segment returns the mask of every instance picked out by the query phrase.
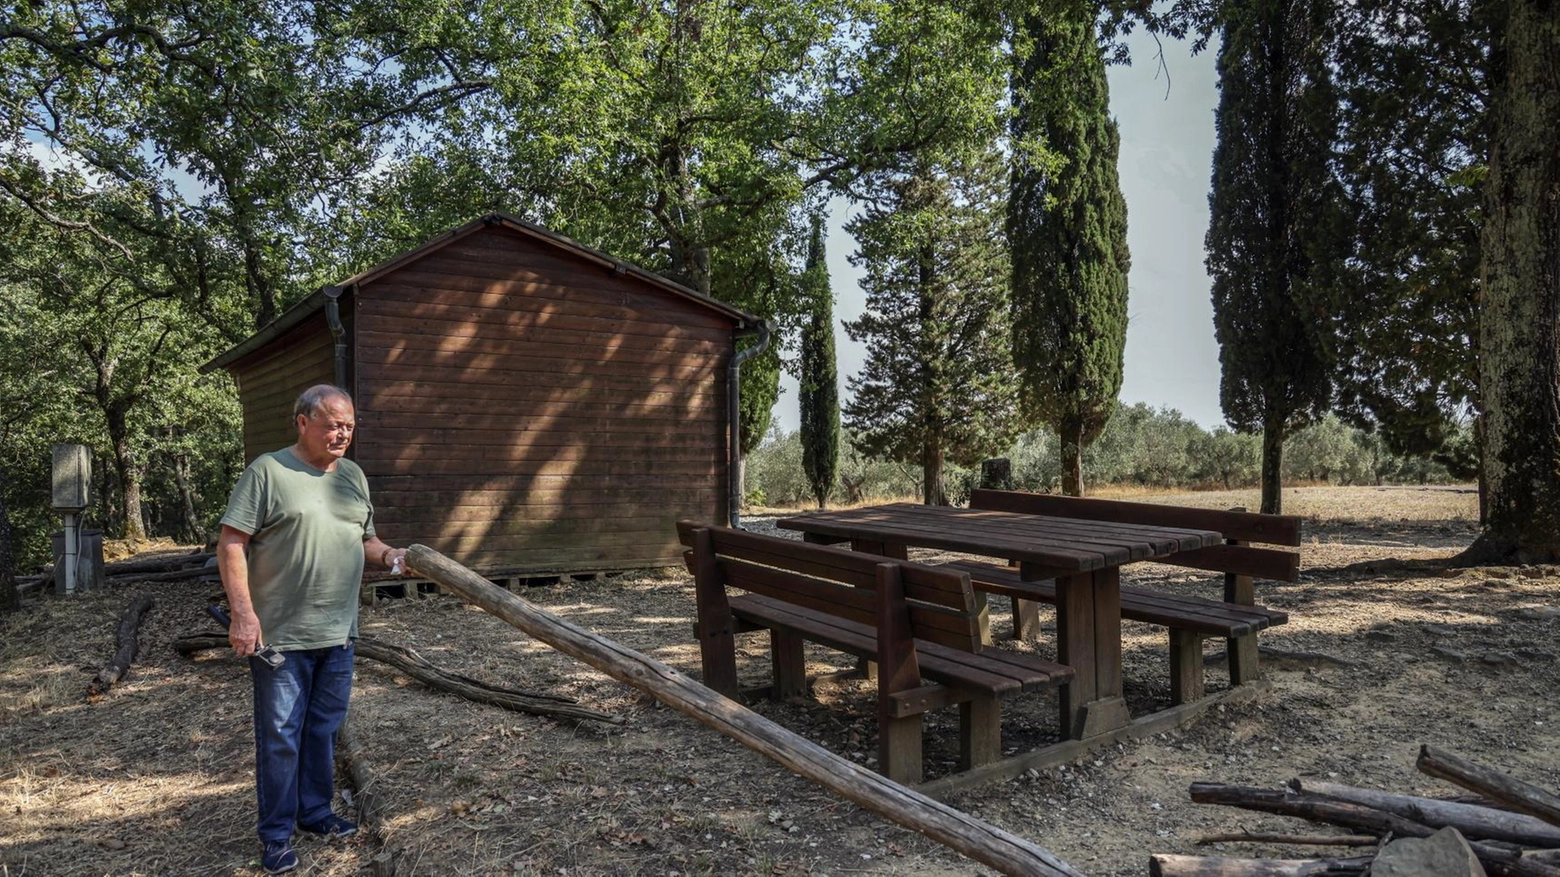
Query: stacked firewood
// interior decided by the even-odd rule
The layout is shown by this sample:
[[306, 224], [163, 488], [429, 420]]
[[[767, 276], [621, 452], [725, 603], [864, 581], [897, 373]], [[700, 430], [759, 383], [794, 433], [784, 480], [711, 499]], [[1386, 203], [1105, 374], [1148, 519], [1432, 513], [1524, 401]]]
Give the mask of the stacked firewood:
[[[109, 562], [104, 564], [105, 586], [142, 582], [186, 580], [207, 577], [216, 579], [217, 571], [210, 561], [215, 556], [211, 552], [197, 549], [191, 552]], [[47, 590], [53, 586], [56, 569], [47, 565], [40, 574], [17, 577], [18, 587], [23, 593], [34, 590]]]
[[1299, 818], [1347, 829], [1349, 833], [1298, 834], [1244, 833], [1204, 837], [1197, 843], [1254, 842], [1371, 848], [1357, 856], [1294, 860], [1229, 858], [1157, 854], [1151, 857], [1150, 873], [1159, 877], [1290, 877], [1407, 872], [1384, 866], [1395, 840], [1433, 838], [1439, 843], [1454, 832], [1459, 836], [1447, 841], [1466, 851], [1469, 869], [1461, 872], [1528, 877], [1560, 877], [1560, 797], [1493, 769], [1425, 745], [1416, 763], [1421, 772], [1452, 782], [1473, 793], [1453, 799], [1438, 799], [1396, 794], [1324, 782], [1294, 779], [1287, 791], [1198, 781], [1189, 790], [1195, 803], [1223, 805]]

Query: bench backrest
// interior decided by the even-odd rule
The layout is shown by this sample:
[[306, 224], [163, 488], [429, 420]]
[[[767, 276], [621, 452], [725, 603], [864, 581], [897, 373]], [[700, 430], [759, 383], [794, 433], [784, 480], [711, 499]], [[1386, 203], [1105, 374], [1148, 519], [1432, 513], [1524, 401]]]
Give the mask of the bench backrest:
[[1204, 509], [1165, 505], [986, 489], [978, 489], [972, 492], [970, 507], [974, 509], [1044, 515], [1094, 521], [1213, 530], [1223, 533], [1228, 544], [1183, 552], [1155, 561], [1163, 563], [1282, 581], [1297, 581], [1299, 571], [1299, 552], [1253, 547], [1249, 543], [1298, 547], [1301, 543], [1301, 517]]
[[690, 571], [697, 575], [696, 530], [708, 530], [715, 555], [714, 568], [722, 584], [869, 626], [878, 627], [877, 589], [888, 566], [892, 569], [902, 587], [912, 637], [971, 652], [981, 651], [979, 615], [968, 575], [896, 559], [681, 520], [678, 530]]

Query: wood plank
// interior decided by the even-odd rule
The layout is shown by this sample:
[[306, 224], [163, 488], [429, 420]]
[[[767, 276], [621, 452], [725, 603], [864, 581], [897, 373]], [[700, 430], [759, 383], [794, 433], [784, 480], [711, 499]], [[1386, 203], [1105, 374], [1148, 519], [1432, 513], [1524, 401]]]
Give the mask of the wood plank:
[[388, 460], [375, 463], [375, 474], [381, 477], [439, 475], [455, 475], [491, 477], [534, 476], [558, 476], [581, 477], [653, 475], [670, 476], [675, 475], [700, 478], [725, 477], [727, 467], [720, 461], [712, 460], [708, 463], [647, 461], [641, 460], [607, 461], [496, 461], [479, 458], [473, 459], [452, 458], [441, 461], [415, 461], [403, 462]]
[[1300, 556], [1298, 552], [1229, 545], [1217, 545], [1177, 553], [1154, 561], [1171, 565], [1250, 576], [1263, 579], [1291, 582], [1298, 581]]
[[1031, 558], [1057, 566], [1072, 569], [1092, 569], [1104, 564], [1106, 559], [1098, 553], [1021, 543], [1003, 539], [962, 536], [926, 526], [904, 524], [896, 522], [881, 524], [821, 520], [818, 516], [810, 516], [782, 519], [776, 522], [778, 527], [849, 540], [881, 541], [886, 539], [904, 544], [992, 556]]
[[[573, 485], [607, 483], [600, 479], [578, 479], [570, 475], [524, 476], [507, 476], [484, 473], [463, 476], [426, 474], [408, 475], [388, 475], [368, 470], [367, 474], [372, 494], [378, 496], [381, 492], [399, 490], [420, 493], [424, 491], [457, 491], [471, 494], [474, 502], [487, 500], [490, 494], [497, 494], [502, 501], [502, 494], [523, 493], [529, 489], [565, 489]], [[685, 476], [658, 476], [654, 472], [632, 479], [632, 485], [641, 487], [689, 485]]]
[[670, 346], [688, 350], [729, 351], [732, 345], [732, 332], [705, 327], [683, 327], [674, 322], [635, 320], [619, 314], [609, 317], [576, 317], [566, 309], [539, 309], [466, 305], [433, 298], [421, 301], [382, 301], [360, 316], [361, 326], [377, 332], [394, 332], [396, 324], [403, 326], [427, 323], [459, 325], [473, 330], [468, 334], [524, 340], [533, 337], [551, 337], [557, 342], [592, 346], [608, 342], [653, 346]]
[[[622, 453], [652, 450], [686, 449], [699, 454], [714, 452], [725, 456], [725, 430], [670, 432], [663, 430], [616, 430], [582, 434], [540, 429], [523, 429], [518, 440], [514, 424], [487, 423], [478, 417], [452, 415], [431, 424], [408, 425], [404, 418], [379, 417], [372, 430], [374, 451], [379, 454], [381, 446], [426, 445], [504, 446], [559, 451], [596, 451], [606, 449], [621, 449]], [[367, 451], [367, 442], [359, 439], [360, 449]], [[360, 425], [359, 430], [366, 433], [368, 427]]]
[[382, 494], [371, 498], [377, 515], [393, 515], [399, 521], [421, 521], [457, 523], [480, 522], [548, 515], [561, 509], [582, 509], [588, 514], [599, 515], [603, 513], [601, 506], [624, 509], [632, 517], [632, 510], [669, 509], [681, 507], [702, 508], [716, 498], [716, 490], [680, 491], [647, 488], [633, 491], [616, 491], [605, 489], [576, 496], [569, 492], [550, 492], [545, 496], [529, 494], [515, 501], [498, 504], [453, 505], [425, 500], [423, 496], [415, 493], [404, 493], [389, 497]]
[[[403, 314], [364, 315], [358, 326], [362, 331], [399, 336], [404, 342], [420, 335], [433, 335], [439, 338], [483, 338], [500, 339], [516, 345], [542, 343], [580, 350], [601, 350], [604, 354], [619, 350], [673, 352], [692, 357], [725, 358], [731, 354], [730, 338], [713, 340], [665, 334], [653, 335], [567, 329], [559, 327], [530, 325], [519, 313], [482, 309], [463, 309], [439, 308], [429, 305], [418, 309], [419, 315]], [[506, 314], [514, 319], [499, 319]]]
[[[1209, 544], [1209, 532], [1155, 526], [1083, 521], [1061, 518], [1044, 518], [1017, 516], [1010, 513], [958, 509], [957, 524], [963, 527], [978, 527], [1017, 538], [1033, 538], [1037, 528], [1051, 538], [1062, 539], [1116, 556], [1124, 549], [1130, 560], [1138, 560]], [[933, 507], [907, 505], [907, 511], [941, 516]]]
[[[504, 510], [486, 519], [448, 519], [426, 511], [430, 507], [402, 508], [376, 506], [375, 519], [377, 528], [411, 529], [441, 533], [494, 538], [523, 536], [550, 532], [579, 534], [603, 532], [658, 532], [669, 517], [713, 505], [715, 497], [711, 496], [710, 502], [701, 504], [688, 503], [680, 507], [649, 503], [622, 507], [621, 515], [615, 513], [615, 507], [607, 503], [560, 507], [517, 508]], [[623, 528], [614, 528], [602, 519], [622, 521]]]
[[[807, 639], [840, 651], [875, 660], [877, 644], [875, 624], [856, 622], [833, 615], [806, 612], [786, 601], [750, 594], [730, 599], [736, 616], [767, 624], [781, 624], [804, 632]], [[995, 671], [963, 661], [979, 657], [926, 642], [922, 651], [922, 671], [924, 676], [945, 684], [966, 687], [992, 694], [1011, 694], [1022, 690], [1022, 682], [1010, 675], [1011, 667]]]
[[981, 489], [977, 489], [971, 496], [971, 507], [1012, 512], [1064, 516], [1082, 519], [1216, 530], [1229, 539], [1294, 546], [1301, 545], [1301, 517], [1200, 509], [1176, 506]]
[[423, 315], [423, 308], [492, 310], [516, 314], [538, 325], [585, 331], [664, 336], [724, 342], [729, 346], [732, 332], [730, 324], [716, 327], [679, 321], [673, 315], [625, 314], [622, 306], [593, 304], [564, 297], [559, 294], [567, 289], [553, 284], [536, 284], [521, 293], [512, 289], [475, 289], [387, 282], [375, 282], [369, 312], [379, 315]]
[[414, 365], [476, 364], [532, 373], [585, 374], [596, 376], [624, 376], [641, 381], [659, 379], [683, 381], [711, 374], [723, 377], [728, 357], [685, 357], [681, 360], [669, 355], [654, 369], [630, 369], [628, 365], [600, 356], [579, 357], [580, 348], [567, 348], [565, 358], [531, 343], [518, 343], [513, 339], [475, 336], [467, 337], [364, 332], [357, 333], [357, 363], [364, 368], [391, 362]]
[[[711, 527], [717, 549], [722, 554], [826, 577], [860, 587], [875, 587], [877, 571], [882, 559], [852, 551], [820, 546], [723, 527]], [[973, 600], [966, 598], [969, 588], [965, 575], [933, 566], [901, 562], [902, 582], [913, 599], [946, 606], [967, 613], [973, 611]], [[685, 545], [689, 533], [699, 525], [691, 521], [679, 521], [677, 530]], [[808, 569], [800, 569], [796, 564], [806, 565]]]
[[734, 320], [668, 291], [662, 291], [639, 279], [617, 280], [610, 273], [576, 269], [566, 265], [551, 266], [516, 264], [477, 258], [452, 259], [450, 254], [435, 254], [386, 278], [400, 284], [487, 291], [499, 289], [536, 296], [551, 295], [594, 304], [622, 307], [627, 315], [638, 314], [665, 319], [675, 315], [675, 321], [715, 328], [730, 327]]
[[[452, 457], [476, 457], [505, 462], [551, 460], [557, 461], [640, 460], [674, 463], [721, 461], [725, 460], [725, 449], [712, 446], [701, 448], [668, 448], [664, 450], [654, 447], [577, 445], [573, 446], [537, 446], [526, 443], [507, 445], [489, 444], [413, 443], [398, 445], [378, 441], [365, 444], [356, 460], [366, 468], [372, 468], [384, 461], [440, 460]], [[460, 448], [461, 453], [451, 453], [451, 447]]]
[[[520, 401], [579, 404], [608, 402], [639, 406], [691, 406], [699, 407], [722, 404], [725, 395], [723, 387], [717, 387], [713, 379], [687, 383], [649, 383], [643, 380], [618, 379], [604, 382], [585, 376], [562, 376], [547, 370], [516, 371], [476, 368], [389, 364], [373, 367], [367, 376], [371, 383], [386, 382], [443, 385], [482, 386], [490, 394], [489, 385], [501, 387], [503, 397]], [[375, 400], [360, 407], [372, 408]], [[438, 392], [430, 388], [423, 393]]]
[[537, 333], [524, 337], [493, 331], [484, 326], [426, 319], [407, 321], [389, 318], [366, 318], [361, 325], [361, 332], [394, 335], [400, 343], [394, 347], [428, 347], [447, 349], [449, 344], [480, 339], [501, 343], [517, 350], [523, 348], [525, 355], [596, 362], [631, 362], [658, 365], [696, 364], [707, 361], [724, 365], [730, 354], [730, 348], [704, 344], [696, 347], [690, 343], [637, 343], [621, 338], [600, 343], [567, 339], [552, 341], [549, 333]]

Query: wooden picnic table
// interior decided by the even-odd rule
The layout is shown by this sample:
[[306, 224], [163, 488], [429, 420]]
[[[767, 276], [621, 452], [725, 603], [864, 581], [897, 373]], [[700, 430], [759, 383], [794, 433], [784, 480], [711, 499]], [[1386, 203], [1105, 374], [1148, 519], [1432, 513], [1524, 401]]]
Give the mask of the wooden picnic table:
[[1217, 531], [1074, 519], [1064, 517], [902, 503], [848, 510], [810, 513], [776, 521], [778, 527], [802, 532], [806, 541], [821, 543], [849, 542], [854, 550], [904, 559], [908, 547], [930, 548], [1005, 559], [1018, 565], [1023, 581], [1056, 580], [1058, 661], [1073, 668], [1077, 676], [1061, 690], [1061, 726], [1065, 736], [1081, 740], [1119, 729], [1130, 722], [1123, 695], [1122, 670], [1120, 566], [1127, 563], [1157, 559], [1183, 551], [1223, 544], [1223, 535]]

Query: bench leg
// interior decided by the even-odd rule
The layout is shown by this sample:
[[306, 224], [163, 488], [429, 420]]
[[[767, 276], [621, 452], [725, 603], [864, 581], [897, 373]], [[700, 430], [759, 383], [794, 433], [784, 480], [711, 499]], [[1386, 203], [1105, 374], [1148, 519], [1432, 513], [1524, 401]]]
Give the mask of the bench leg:
[[[1258, 661], [1258, 638], [1253, 634], [1227, 640], [1227, 653], [1232, 687], [1254, 681], [1261, 677]], [[1254, 582], [1251, 576], [1225, 574], [1225, 601], [1247, 606], [1255, 605]]]
[[773, 682], [771, 697], [776, 700], [805, 695], [807, 690], [803, 649], [803, 640], [799, 634], [791, 631], [771, 630], [771, 654]]
[[1038, 602], [1015, 597], [1010, 599], [1012, 604], [1013, 630], [1014, 639], [1021, 641], [1033, 641], [1038, 638], [1039, 630], [1039, 621]]
[[960, 751], [959, 770], [967, 770], [998, 760], [1001, 756], [1000, 703], [995, 697], [980, 697], [960, 704]]
[[1192, 631], [1172, 628], [1169, 632], [1171, 699], [1173, 705], [1186, 704], [1200, 699], [1205, 695], [1203, 649], [1204, 637]]
[[1232, 687], [1254, 681], [1262, 677], [1258, 664], [1258, 641], [1255, 633], [1227, 640], [1227, 653], [1229, 661], [1230, 680]]
[[922, 768], [922, 716], [917, 714], [901, 718], [890, 718], [885, 715], [880, 716], [878, 757], [880, 773], [890, 779], [903, 785], [914, 785], [920, 783], [923, 777]]
[[992, 645], [993, 643], [990, 627], [990, 615], [988, 593], [977, 590], [972, 593], [982, 645]]

